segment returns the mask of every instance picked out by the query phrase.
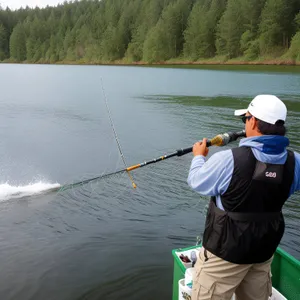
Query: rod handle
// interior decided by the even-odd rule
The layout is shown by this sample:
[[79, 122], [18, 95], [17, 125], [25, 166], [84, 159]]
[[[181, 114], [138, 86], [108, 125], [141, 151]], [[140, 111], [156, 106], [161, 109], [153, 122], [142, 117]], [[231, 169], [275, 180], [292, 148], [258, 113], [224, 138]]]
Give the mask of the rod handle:
[[[182, 149], [178, 149], [177, 152], [177, 156], [182, 156], [193, 151], [193, 147], [189, 147], [189, 148]], [[209, 147], [213, 144], [211, 144], [211, 140], [207, 140], [207, 147]]]
[[[246, 135], [245, 130], [241, 130], [243, 131], [236, 132], [232, 132], [221, 134], [220, 134], [216, 136], [210, 140], [208, 138], [207, 143], [207, 147], [209, 147], [213, 145], [216, 146], [222, 146], [226, 145], [231, 142], [236, 140], [241, 137], [245, 137]], [[186, 154], [192, 152], [193, 148], [194, 147], [188, 147], [190, 148], [181, 149], [177, 150], [177, 156], [181, 156]]]

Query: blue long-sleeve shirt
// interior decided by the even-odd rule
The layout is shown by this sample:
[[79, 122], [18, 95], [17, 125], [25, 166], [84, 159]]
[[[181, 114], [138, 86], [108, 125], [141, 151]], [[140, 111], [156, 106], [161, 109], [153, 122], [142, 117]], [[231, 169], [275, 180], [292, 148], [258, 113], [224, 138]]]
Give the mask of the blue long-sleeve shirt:
[[[234, 164], [233, 155], [231, 150], [219, 151], [213, 155], [206, 161], [205, 157], [200, 155], [193, 158], [190, 169], [187, 181], [190, 187], [195, 191], [206, 196], [215, 196], [218, 207], [224, 210], [220, 196], [226, 192], [229, 186], [232, 176], [234, 168]], [[285, 148], [288, 144], [288, 139], [283, 137], [273, 136], [264, 136], [260, 137], [255, 137], [245, 138], [241, 140], [239, 146], [250, 146], [256, 159], [264, 163], [281, 164], [285, 163], [287, 156], [287, 152]], [[294, 180], [290, 191], [290, 195], [296, 191], [300, 190], [300, 154], [295, 151], [295, 169]]]

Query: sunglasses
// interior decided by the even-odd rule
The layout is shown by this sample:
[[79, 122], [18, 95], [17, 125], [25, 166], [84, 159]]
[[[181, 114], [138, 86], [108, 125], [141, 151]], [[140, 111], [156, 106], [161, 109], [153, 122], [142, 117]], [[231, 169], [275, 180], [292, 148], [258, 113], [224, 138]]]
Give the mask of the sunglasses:
[[247, 120], [249, 120], [254, 116], [244, 116], [241, 118], [243, 123], [245, 124]]

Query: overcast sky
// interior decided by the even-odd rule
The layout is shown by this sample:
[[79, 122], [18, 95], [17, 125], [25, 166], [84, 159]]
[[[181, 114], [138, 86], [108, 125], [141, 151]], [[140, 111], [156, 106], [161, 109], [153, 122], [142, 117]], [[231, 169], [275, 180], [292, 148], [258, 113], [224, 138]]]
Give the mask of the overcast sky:
[[44, 7], [48, 5], [50, 6], [54, 6], [60, 3], [62, 3], [65, 1], [63, 0], [0, 0], [0, 5], [4, 8], [8, 7], [7, 6], [11, 9], [17, 9], [22, 7], [26, 7], [27, 4], [30, 7], [36, 7], [34, 6]]

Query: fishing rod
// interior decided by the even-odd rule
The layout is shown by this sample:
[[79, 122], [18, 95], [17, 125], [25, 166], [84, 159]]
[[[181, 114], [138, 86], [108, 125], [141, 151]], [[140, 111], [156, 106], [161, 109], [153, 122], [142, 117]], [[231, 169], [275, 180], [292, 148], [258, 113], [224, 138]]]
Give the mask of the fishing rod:
[[[153, 164], [158, 162], [173, 157], [178, 156], [180, 157], [193, 151], [193, 146], [188, 148], [183, 148], [175, 151], [175, 152], [165, 155], [159, 157], [152, 160], [148, 161], [128, 167], [118, 171], [106, 174], [101, 175], [90, 179], [88, 179], [71, 184], [68, 184], [61, 187], [59, 191], [64, 191], [71, 188], [89, 183], [93, 181], [105, 178], [119, 173], [126, 172], [129, 174], [129, 172], [147, 165]], [[231, 132], [220, 134], [209, 140], [207, 140], [207, 147], [214, 146], [220, 146], [218, 147], [224, 146], [232, 142], [237, 140], [239, 138], [246, 136], [245, 130], [235, 132]]]

